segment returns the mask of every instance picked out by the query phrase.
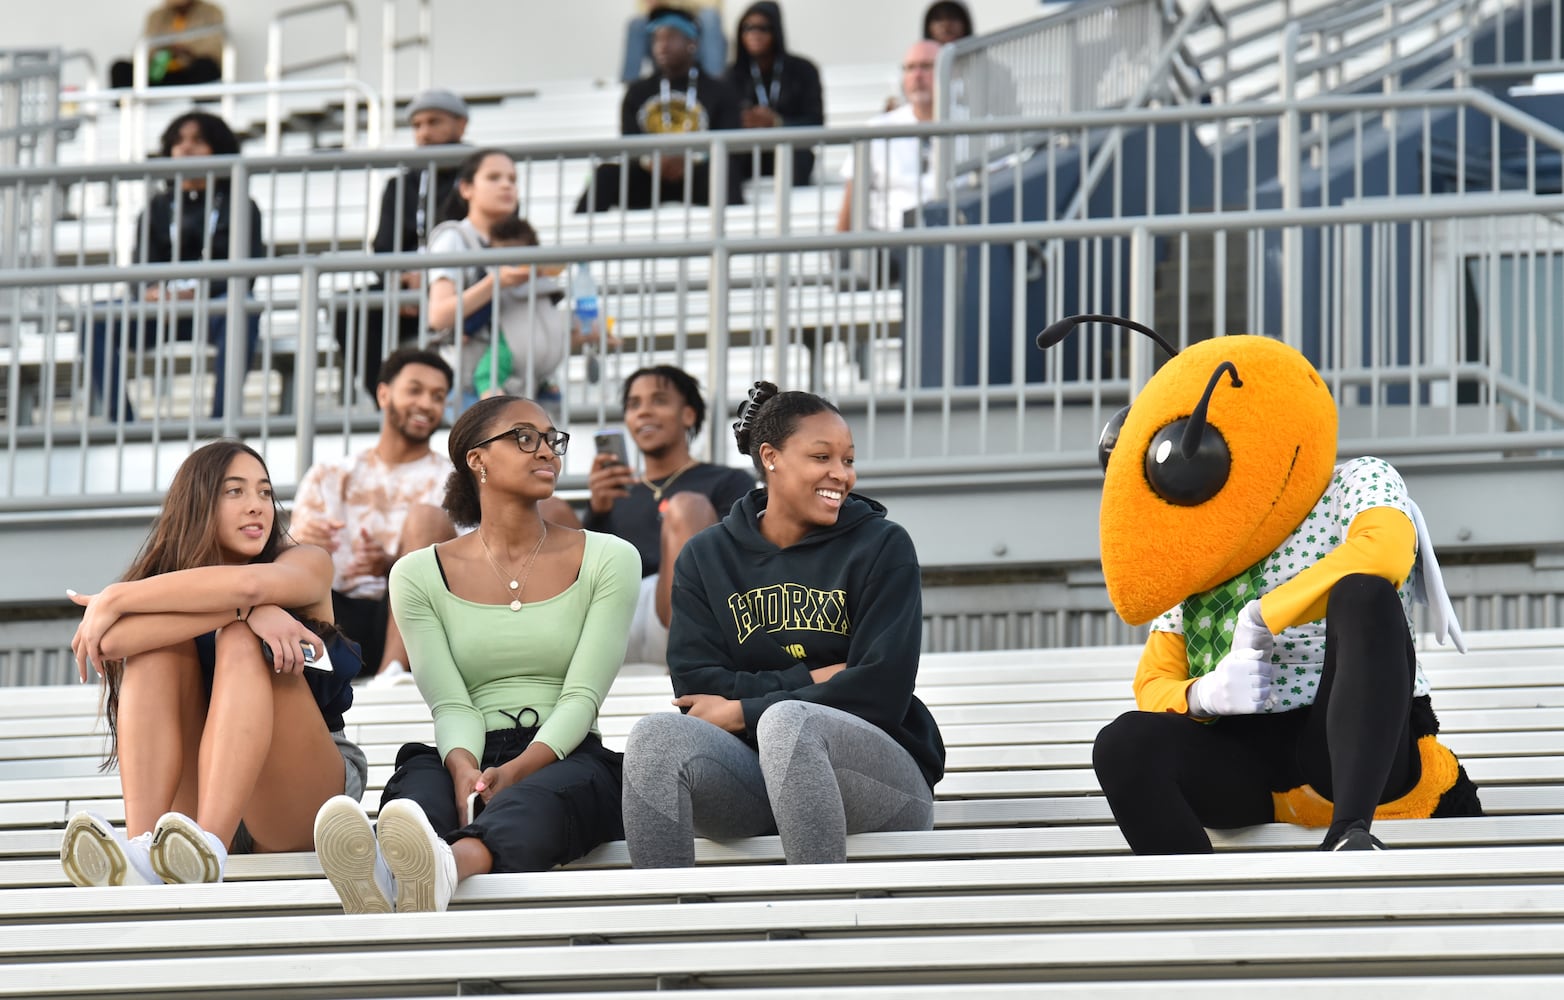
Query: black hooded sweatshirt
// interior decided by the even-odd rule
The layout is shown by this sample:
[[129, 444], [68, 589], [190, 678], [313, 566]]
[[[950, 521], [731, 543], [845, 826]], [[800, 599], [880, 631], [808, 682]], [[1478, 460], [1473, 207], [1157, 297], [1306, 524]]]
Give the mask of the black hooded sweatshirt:
[[[768, 0], [749, 5], [739, 20], [739, 26], [756, 15], [770, 23], [774, 59], [771, 69], [766, 72], [753, 62], [743, 44], [742, 32], [735, 40], [735, 57], [725, 76], [729, 85], [739, 95], [741, 110], [763, 105], [772, 109], [782, 120], [784, 126], [806, 127], [823, 125], [823, 90], [818, 69], [812, 61], [787, 50], [779, 5]], [[810, 148], [794, 148], [793, 182], [796, 186], [810, 183], [816, 157]], [[749, 154], [734, 154], [735, 167], [746, 179], [751, 175], [754, 164]], [[761, 153], [760, 175], [774, 175], [774, 154], [770, 151]]]
[[[903, 528], [885, 518], [885, 508], [873, 500], [849, 493], [834, 525], [812, 531], [797, 543], [782, 550], [759, 534], [759, 517], [767, 503], [767, 491], [758, 488], [739, 501], [721, 522], [691, 538], [676, 562], [667, 658], [675, 694], [712, 694], [740, 701], [747, 731], [739, 735], [754, 747], [757, 722], [766, 708], [779, 701], [794, 699], [830, 706], [878, 726], [909, 752], [932, 788], [944, 772], [945, 750], [932, 714], [914, 695], [922, 633], [920, 568], [912, 541]], [[825, 683], [813, 683], [809, 670], [842, 662], [847, 667]]]

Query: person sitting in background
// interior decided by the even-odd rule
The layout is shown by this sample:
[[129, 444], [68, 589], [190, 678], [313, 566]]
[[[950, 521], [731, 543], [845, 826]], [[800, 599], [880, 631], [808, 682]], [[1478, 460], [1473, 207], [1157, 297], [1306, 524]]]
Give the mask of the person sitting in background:
[[549, 526], [539, 504], [552, 496], [570, 436], [553, 427], [545, 411], [531, 400], [497, 396], [478, 402], [456, 421], [447, 444], [453, 466], [443, 505], [453, 521], [476, 531], [405, 557], [392, 569], [390, 589], [395, 614], [416, 665], [414, 678], [433, 716], [436, 746], [404, 745], [382, 795], [377, 829], [351, 795], [334, 798], [323, 805], [314, 825], [320, 862], [347, 912], [443, 911], [459, 881], [479, 872], [538, 872], [573, 860], [623, 834], [619, 808], [621, 755], [602, 746], [597, 711], [618, 671], [636, 598], [637, 560], [633, 546], [612, 536]]
[[[573, 318], [557, 308], [565, 295], [553, 281], [560, 269], [553, 267], [540, 269], [546, 279], [538, 281], [539, 295], [517, 295], [514, 303], [506, 296], [501, 313], [502, 324], [494, 324], [492, 300], [464, 320], [464, 332], [470, 334], [487, 329], [499, 330], [500, 336], [488, 338], [489, 347], [476, 362], [471, 390], [464, 390], [463, 408], [482, 397], [521, 394], [528, 383], [526, 364], [530, 344], [555, 344], [567, 338], [573, 351], [598, 342], [591, 332], [583, 332]], [[490, 225], [489, 242], [490, 247], [530, 247], [540, 245], [535, 228], [524, 218], [509, 215]], [[553, 373], [533, 373], [532, 383], [537, 386], [539, 401], [547, 403], [553, 410], [559, 410], [563, 396]], [[617, 349], [620, 341], [609, 333], [603, 337], [602, 346], [607, 350]]]
[[625, 425], [644, 462], [641, 475], [613, 454], [604, 451], [595, 456], [589, 476], [589, 507], [582, 525], [589, 530], [614, 534], [633, 543], [641, 555], [641, 593], [630, 632], [626, 662], [666, 664], [673, 564], [688, 541], [698, 532], [718, 522], [754, 485], [754, 477], [740, 469], [696, 461], [689, 448], [704, 423], [706, 407], [695, 379], [677, 366], [661, 365], [634, 371], [623, 384], [622, 403]]
[[[650, 21], [655, 72], [628, 86], [620, 109], [622, 135], [675, 134], [740, 128], [739, 98], [720, 76], [702, 72], [695, 62], [700, 33], [695, 20], [686, 12], [665, 6], [652, 9]], [[666, 203], [710, 204], [710, 165], [695, 151], [670, 150], [655, 158], [648, 154], [623, 166], [617, 160], [600, 164], [574, 210], [578, 213], [604, 211], [616, 207], [643, 209]], [[743, 202], [741, 181], [736, 172], [729, 170], [725, 204], [738, 204]], [[621, 182], [626, 186], [625, 200], [621, 203]]]
[[[571, 349], [594, 341], [589, 335], [571, 331], [571, 320], [560, 314], [556, 304], [562, 298], [560, 266], [503, 265], [490, 271], [482, 268], [433, 267], [429, 272], [428, 322], [460, 360], [456, 367], [462, 409], [478, 399], [477, 374], [485, 366], [485, 388], [492, 388], [494, 372], [508, 356], [510, 388], [526, 388], [529, 382], [538, 402], [558, 412], [563, 399], [556, 375]], [[536, 230], [517, 216], [516, 165], [504, 151], [489, 149], [476, 152], [461, 165], [454, 194], [469, 203], [466, 218], [441, 224], [429, 238], [429, 255], [475, 251], [495, 245], [496, 231], [509, 234], [510, 245], [536, 245]]]
[[[411, 164], [402, 167], [384, 186], [372, 249], [376, 254], [410, 252], [423, 248], [430, 231], [440, 222], [466, 216], [466, 203], [453, 193], [460, 168]], [[382, 296], [386, 275], [375, 272], [362, 309], [340, 309], [335, 314], [335, 331], [344, 369], [344, 381], [353, 385], [357, 369], [362, 369], [364, 386], [371, 398], [376, 397], [380, 362], [389, 352], [417, 341], [421, 331], [417, 303], [399, 305], [393, 329], [386, 331]], [[463, 98], [447, 90], [431, 89], [416, 94], [407, 108], [408, 120], [417, 148], [460, 144], [468, 122], [468, 108]], [[419, 289], [423, 276], [420, 270], [401, 271], [399, 283], [400, 289]]]
[[[813, 62], [786, 49], [780, 9], [776, 3], [763, 0], [748, 7], [739, 22], [734, 61], [726, 73], [726, 82], [740, 96], [741, 124], [745, 129], [820, 126], [824, 124], [823, 95], [819, 71]], [[815, 156], [811, 147], [793, 149], [793, 184], [806, 185], [812, 178]], [[733, 157], [734, 168], [744, 180], [755, 175], [755, 156], [743, 151]], [[760, 152], [757, 172], [762, 176], [773, 176], [775, 168], [773, 151]]]
[[439, 506], [451, 468], [445, 456], [430, 449], [429, 441], [441, 423], [453, 379], [451, 367], [434, 351], [407, 348], [391, 353], [379, 368], [376, 400], [382, 414], [377, 444], [364, 452], [311, 465], [297, 488], [291, 523], [292, 536], [301, 543], [319, 546], [331, 554], [333, 566], [331, 599], [336, 622], [362, 645], [365, 672], [392, 679], [405, 675], [408, 655], [387, 599], [387, 579], [392, 565], [406, 553], [456, 536], [454, 528]]
[[[868, 176], [855, 177], [853, 159], [846, 160], [841, 171], [846, 182], [836, 225], [839, 233], [853, 229], [852, 204], [855, 188], [859, 188], [866, 203], [867, 229], [891, 232], [905, 227], [916, 207], [934, 198], [936, 186], [930, 141], [926, 138], [900, 137], [870, 142], [867, 158]], [[908, 50], [901, 66], [902, 90], [907, 102], [894, 110], [874, 116], [867, 124], [874, 126], [902, 126], [933, 121], [934, 70], [939, 44], [925, 40], [914, 43]], [[903, 251], [884, 251], [889, 254], [888, 266], [890, 281], [899, 281]]]
[[971, 15], [965, 4], [954, 0], [937, 0], [926, 9], [923, 24], [923, 38], [943, 46], [975, 34]]
[[[184, 279], [148, 283], [132, 289], [132, 298], [147, 304], [134, 308], [121, 303], [110, 316], [94, 321], [89, 341], [92, 409], [114, 419], [135, 420], [133, 407], [120, 394], [122, 359], [142, 347], [173, 340], [193, 340], [197, 321], [204, 318], [206, 339], [217, 348], [212, 367], [215, 383], [211, 414], [215, 419], [224, 415], [229, 342], [225, 299], [230, 289], [227, 279]], [[153, 196], [138, 221], [132, 259], [136, 264], [228, 259], [232, 210], [228, 175], [217, 173], [209, 187], [206, 172], [191, 171]], [[174, 119], [160, 137], [161, 156], [173, 158], [237, 155], [239, 142], [222, 118], [193, 110]], [[260, 209], [249, 199], [249, 258], [265, 257]], [[259, 339], [259, 315], [246, 313], [243, 371], [248, 371]], [[133, 332], [128, 334], [123, 319], [128, 315]]]
[[103, 708], [124, 799], [125, 834], [96, 813], [79, 812], [70, 819], [59, 850], [66, 875], [77, 886], [220, 882], [229, 853], [309, 851], [314, 813], [332, 795], [359, 797], [365, 788], [367, 758], [344, 734], [343, 714], [353, 702], [351, 681], [360, 668], [359, 650], [332, 625], [331, 560], [324, 550], [290, 541], [261, 455], [239, 441], [221, 440], [197, 449], [179, 466], [145, 546], [121, 581], [93, 594], [66, 593], [85, 610], [71, 644], [83, 682], [94, 667], [104, 679]]
[[656, 7], [677, 8], [688, 13], [698, 24], [700, 36], [698, 61], [703, 71], [714, 77], [721, 75], [726, 62], [726, 42], [722, 31], [721, 0], [638, 0], [639, 13], [627, 22], [623, 66], [619, 80], [628, 85], [642, 76], [645, 60], [652, 57], [652, 31], [650, 24]]
[[[151, 86], [188, 85], [216, 82], [221, 79], [224, 37], [220, 31], [168, 43], [148, 51], [148, 80]], [[222, 28], [226, 20], [221, 7], [206, 0], [167, 0], [147, 13], [142, 37], [151, 39], [209, 27]], [[129, 60], [119, 60], [111, 65], [110, 87], [123, 88], [134, 86], [134, 66]]]
[[885, 507], [851, 492], [855, 482], [853, 435], [838, 410], [819, 396], [757, 382], [733, 429], [740, 449], [750, 455], [765, 484], [736, 504], [720, 524], [690, 540], [675, 568], [668, 660], [677, 706], [689, 713], [653, 712], [631, 729], [624, 762], [623, 821], [634, 867], [687, 867], [694, 863], [693, 835], [724, 839], [778, 833], [789, 864], [843, 862], [848, 833], [932, 828], [933, 787], [943, 775], [946, 751], [933, 716], [914, 694], [922, 632], [920, 568], [907, 531], [885, 518]]

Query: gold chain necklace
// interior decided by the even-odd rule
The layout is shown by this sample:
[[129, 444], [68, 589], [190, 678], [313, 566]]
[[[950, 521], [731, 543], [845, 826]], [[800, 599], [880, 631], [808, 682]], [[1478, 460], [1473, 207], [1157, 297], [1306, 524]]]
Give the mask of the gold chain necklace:
[[522, 607], [521, 598], [535, 562], [546, 540], [547, 532], [547, 522], [540, 521], [542, 528], [539, 541], [532, 552], [526, 564], [524, 572], [519, 581], [514, 574], [506, 574], [493, 555], [481, 530], [478, 531], [480, 542], [489, 560], [501, 582], [505, 584], [513, 595], [508, 607], [514, 612], [519, 612]]
[[660, 503], [666, 490], [685, 472], [699, 463], [692, 459], [672, 474], [665, 478], [660, 485], [656, 484], [647, 476], [642, 476], [641, 481], [653, 494], [654, 503]]

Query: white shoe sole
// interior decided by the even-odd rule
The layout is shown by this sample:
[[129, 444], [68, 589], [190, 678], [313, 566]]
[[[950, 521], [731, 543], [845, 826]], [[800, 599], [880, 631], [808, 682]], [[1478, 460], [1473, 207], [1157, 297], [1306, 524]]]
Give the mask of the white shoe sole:
[[314, 841], [320, 864], [339, 897], [345, 914], [392, 913], [392, 903], [384, 894], [375, 880], [375, 863], [378, 850], [374, 831], [360, 805], [345, 795], [329, 799], [317, 814], [314, 827]]
[[436, 886], [442, 859], [432, 842], [436, 835], [420, 807], [408, 800], [396, 800], [382, 808], [378, 818], [377, 830], [380, 849], [395, 880], [397, 889], [396, 912], [436, 912], [445, 908], [436, 898]]
[[119, 886], [124, 884], [129, 861], [112, 828], [104, 820], [85, 812], [80, 812], [71, 817], [63, 837], [61, 847], [61, 863], [67, 877], [74, 885], [84, 887]]
[[195, 884], [220, 882], [222, 877], [222, 863], [213, 851], [203, 830], [192, 820], [180, 814], [167, 814], [158, 820], [154, 833], [150, 854], [153, 870], [168, 883]]

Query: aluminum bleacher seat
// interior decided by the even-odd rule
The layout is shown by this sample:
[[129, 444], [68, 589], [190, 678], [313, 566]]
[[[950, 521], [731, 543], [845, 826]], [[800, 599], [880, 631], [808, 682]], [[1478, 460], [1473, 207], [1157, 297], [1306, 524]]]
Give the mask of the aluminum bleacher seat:
[[[1090, 773], [1090, 743], [1100, 725], [1128, 706], [1133, 647], [927, 655], [918, 690], [939, 719], [951, 753], [932, 832], [854, 835], [844, 866], [783, 866], [777, 837], [698, 843], [696, 871], [629, 871], [623, 843], [607, 844], [562, 872], [475, 877], [460, 888], [447, 914], [342, 917], [312, 854], [234, 857], [226, 885], [83, 890], [64, 885], [57, 859], [60, 830], [71, 811], [92, 807], [122, 819], [116, 777], [97, 773], [96, 693], [88, 687], [17, 689], [0, 706], [0, 957], [0, 996], [73, 997], [133, 989], [149, 997], [217, 995], [242, 983], [246, 996], [427, 996], [489, 991], [612, 997], [655, 988], [704, 988], [726, 996], [872, 997], [942, 995], [1253, 996], [1274, 988], [1299, 996], [1439, 997], [1479, 988], [1492, 997], [1553, 995], [1564, 978], [1564, 691], [1554, 682], [1564, 664], [1564, 631], [1474, 633], [1467, 656], [1423, 644], [1446, 738], [1481, 787], [1488, 817], [1377, 823], [1390, 851], [1368, 855], [1319, 855], [1317, 832], [1276, 824], [1217, 834], [1217, 855], [1174, 859], [1130, 857]], [[347, 721], [370, 757], [372, 812], [399, 743], [432, 735], [426, 711], [411, 688], [361, 691]], [[600, 721], [608, 743], [618, 746], [641, 713], [669, 709], [666, 677], [626, 672], [605, 703]]]

